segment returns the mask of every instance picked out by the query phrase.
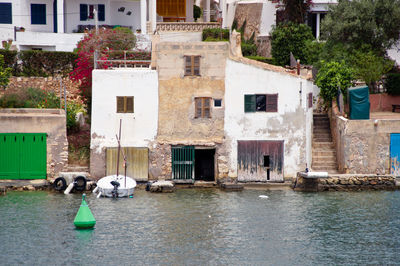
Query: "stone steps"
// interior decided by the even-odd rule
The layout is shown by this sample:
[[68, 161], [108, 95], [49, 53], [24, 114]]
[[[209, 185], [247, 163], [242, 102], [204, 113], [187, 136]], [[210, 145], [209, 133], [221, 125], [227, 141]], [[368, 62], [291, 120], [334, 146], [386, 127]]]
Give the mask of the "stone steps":
[[313, 131], [312, 154], [313, 158], [311, 168], [314, 171], [322, 171], [335, 174], [338, 173], [337, 168], [336, 156], [336, 152], [334, 144], [332, 141], [329, 118], [326, 114], [314, 114], [313, 119], [314, 126], [313, 127]]

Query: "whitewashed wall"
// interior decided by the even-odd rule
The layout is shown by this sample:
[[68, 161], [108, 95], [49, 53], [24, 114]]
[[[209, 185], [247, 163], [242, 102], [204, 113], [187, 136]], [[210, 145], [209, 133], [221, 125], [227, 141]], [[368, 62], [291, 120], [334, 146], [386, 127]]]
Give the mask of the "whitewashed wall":
[[[237, 177], [237, 140], [284, 140], [284, 177], [294, 177], [297, 172], [306, 168], [306, 164], [310, 167], [311, 160], [312, 108], [307, 108], [307, 94], [313, 90], [312, 82], [306, 80], [286, 73], [281, 73], [234, 61], [229, 59], [226, 66], [225, 97], [225, 134], [228, 146], [227, 148], [230, 152], [229, 165], [230, 171], [229, 175], [232, 177]], [[244, 94], [269, 94], [278, 93], [278, 113], [262, 112], [244, 113]]]
[[[144, 69], [120, 69], [110, 70], [93, 70], [92, 103], [91, 137], [91, 148], [100, 151], [102, 147], [117, 147], [116, 135], [119, 131], [119, 122], [122, 118], [122, 137], [121, 146], [142, 147], [147, 147], [148, 142], [154, 140], [157, 133], [158, 113], [158, 79], [156, 70]], [[134, 113], [116, 113], [116, 96], [134, 96]]]
[[276, 24], [276, 4], [271, 1], [268, 1], [263, 3], [263, 7], [261, 15], [260, 36], [269, 36], [272, 29], [272, 26]]

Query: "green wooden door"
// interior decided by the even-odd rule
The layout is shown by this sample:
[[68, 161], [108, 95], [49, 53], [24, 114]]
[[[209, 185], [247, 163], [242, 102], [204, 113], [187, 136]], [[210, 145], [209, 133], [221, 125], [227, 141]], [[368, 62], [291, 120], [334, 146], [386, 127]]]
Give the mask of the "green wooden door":
[[195, 151], [194, 146], [178, 146], [176, 147], [172, 147], [172, 178], [176, 181], [183, 181], [183, 182], [187, 181], [192, 182], [194, 181]]
[[0, 179], [46, 179], [47, 161], [47, 150], [46, 146], [47, 141], [45, 133], [2, 133], [0, 136]]

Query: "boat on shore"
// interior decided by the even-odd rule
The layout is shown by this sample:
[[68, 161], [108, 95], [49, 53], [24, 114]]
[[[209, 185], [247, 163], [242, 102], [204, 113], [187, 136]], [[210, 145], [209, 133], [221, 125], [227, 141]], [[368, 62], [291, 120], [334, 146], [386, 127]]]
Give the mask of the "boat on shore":
[[111, 197], [115, 198], [122, 197], [128, 197], [133, 196], [134, 190], [137, 184], [134, 179], [126, 176], [120, 175], [110, 175], [100, 179], [97, 183], [97, 187], [93, 191], [94, 193], [98, 193], [97, 196], [98, 198], [102, 196], [105, 197]]
[[[126, 173], [127, 171], [127, 161], [126, 156], [122, 149], [120, 144], [121, 136], [121, 132], [122, 120], [120, 120], [119, 136], [115, 135], [118, 143], [117, 164], [117, 171], [115, 175], [109, 175], [104, 177], [97, 181], [97, 187], [93, 191], [94, 193], [98, 193], [97, 198], [102, 197], [100, 196], [107, 197], [117, 198], [122, 197], [129, 197], [133, 196], [134, 190], [137, 184], [135, 180], [131, 177], [127, 177]], [[124, 175], [119, 175], [119, 164], [120, 152], [122, 152], [123, 158]]]

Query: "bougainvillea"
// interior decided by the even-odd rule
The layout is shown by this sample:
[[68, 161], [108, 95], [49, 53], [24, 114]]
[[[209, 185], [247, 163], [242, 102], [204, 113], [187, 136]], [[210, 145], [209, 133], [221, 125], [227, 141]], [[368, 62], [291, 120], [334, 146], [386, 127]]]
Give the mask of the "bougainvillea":
[[[135, 47], [136, 39], [133, 33], [129, 29], [123, 28], [117, 28], [113, 29], [99, 29], [97, 34], [95, 29], [89, 31], [77, 45], [76, 51], [78, 55], [78, 59], [76, 61], [76, 67], [70, 74], [70, 78], [75, 81], [80, 83], [80, 91], [85, 104], [86, 104], [88, 112], [90, 113], [91, 101], [92, 71], [94, 68], [94, 54], [97, 50], [97, 59], [106, 61], [108, 59], [109, 51], [122, 50], [130, 50]], [[106, 69], [111, 65], [106, 62], [104, 63], [98, 64], [98, 68]]]

